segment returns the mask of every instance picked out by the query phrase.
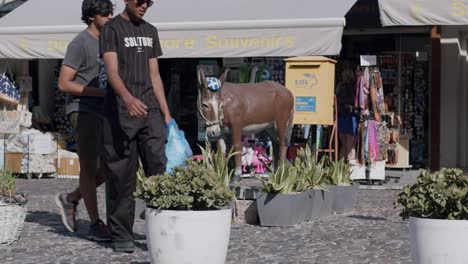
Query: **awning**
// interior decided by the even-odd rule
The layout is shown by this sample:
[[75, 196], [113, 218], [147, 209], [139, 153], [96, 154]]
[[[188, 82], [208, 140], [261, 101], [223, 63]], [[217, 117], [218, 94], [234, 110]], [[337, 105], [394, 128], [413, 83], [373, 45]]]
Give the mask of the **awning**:
[[0, 16], [10, 12], [28, 0], [0, 0]]
[[[344, 16], [356, 0], [331, 0], [318, 2], [309, 0], [235, 0], [205, 0], [201, 1], [185, 0], [156, 0], [144, 18], [158, 27], [165, 58], [187, 57], [239, 57], [272, 56], [329, 55], [339, 54], [341, 47], [341, 38], [345, 23]], [[68, 44], [75, 35], [85, 28], [81, 20], [81, 0], [30, 0], [0, 20], [0, 58], [62, 58]], [[117, 0], [117, 14], [124, 8], [124, 0]]]
[[379, 5], [381, 20], [383, 26], [410, 26], [433, 25], [468, 25], [468, 2], [465, 0], [385, 0], [379, 0]]

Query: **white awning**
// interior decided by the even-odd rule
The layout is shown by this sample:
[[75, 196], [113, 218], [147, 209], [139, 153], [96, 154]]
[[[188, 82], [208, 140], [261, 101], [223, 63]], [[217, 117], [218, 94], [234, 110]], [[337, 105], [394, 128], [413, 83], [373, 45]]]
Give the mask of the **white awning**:
[[[341, 39], [345, 21], [344, 16], [357, 0], [331, 0], [318, 2], [309, 0], [235, 0], [205, 0], [201, 1], [187, 0], [156, 0], [155, 5], [148, 10], [145, 19], [158, 27], [165, 58], [215, 57], [293, 56], [312, 55], [337, 55], [341, 49]], [[85, 28], [81, 20], [81, 0], [30, 0], [0, 20], [0, 58], [63, 58], [67, 45], [76, 34]], [[124, 8], [123, 0], [117, 0], [117, 14]]]
[[468, 25], [468, 2], [463, 0], [383, 0], [379, 0], [379, 5], [381, 20], [383, 26], [410, 26], [433, 25]]

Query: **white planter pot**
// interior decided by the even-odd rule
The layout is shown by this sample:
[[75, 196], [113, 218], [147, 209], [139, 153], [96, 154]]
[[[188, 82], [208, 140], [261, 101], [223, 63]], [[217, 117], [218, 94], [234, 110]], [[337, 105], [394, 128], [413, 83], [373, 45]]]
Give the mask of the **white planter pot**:
[[468, 263], [468, 252], [467, 248], [468, 242], [468, 220], [442, 220], [432, 219], [410, 218], [409, 223], [409, 228], [412, 258], [414, 264], [464, 264]]
[[151, 263], [160, 264], [199, 264], [220, 264], [225, 263], [229, 242], [232, 213], [230, 209], [223, 210], [201, 211], [183, 211], [161, 210], [146, 208], [146, 229], [148, 248], [150, 255]]

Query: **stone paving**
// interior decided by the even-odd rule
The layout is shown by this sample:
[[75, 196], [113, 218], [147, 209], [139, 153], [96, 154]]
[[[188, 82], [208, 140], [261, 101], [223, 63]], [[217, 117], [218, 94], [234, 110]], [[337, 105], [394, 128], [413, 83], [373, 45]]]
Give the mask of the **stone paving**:
[[[401, 220], [392, 204], [396, 190], [360, 190], [355, 210], [345, 214], [337, 215], [287, 228], [269, 228], [244, 224], [233, 224], [227, 260], [228, 264], [293, 263], [302, 264], [309, 263], [332, 264], [351, 263], [364, 264], [368, 263], [377, 264], [410, 263], [410, 254], [407, 230], [407, 222]], [[146, 245], [143, 220], [137, 219], [135, 226], [137, 249], [134, 254], [114, 253], [108, 244], [90, 242], [82, 237], [87, 233], [89, 223], [83, 204], [79, 205], [79, 232], [72, 234], [67, 232], [61, 223], [60, 217], [54, 201], [54, 194], [65, 191], [77, 185], [77, 180], [51, 179], [20, 180], [20, 191], [30, 193], [29, 211], [20, 240], [9, 246], [0, 246], [0, 263], [44, 264], [49, 263], [149, 263]], [[101, 187], [99, 194], [103, 216], [103, 191]]]

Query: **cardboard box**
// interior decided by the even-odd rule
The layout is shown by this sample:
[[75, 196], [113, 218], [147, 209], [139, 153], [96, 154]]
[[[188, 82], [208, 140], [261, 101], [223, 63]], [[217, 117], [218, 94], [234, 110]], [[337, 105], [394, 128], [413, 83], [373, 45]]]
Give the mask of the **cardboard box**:
[[77, 158], [59, 158], [57, 164], [57, 175], [79, 175], [80, 173], [80, 168], [79, 159]]
[[11, 172], [18, 173], [22, 173], [21, 166], [22, 161], [23, 157], [23, 153], [5, 153], [5, 169]]

